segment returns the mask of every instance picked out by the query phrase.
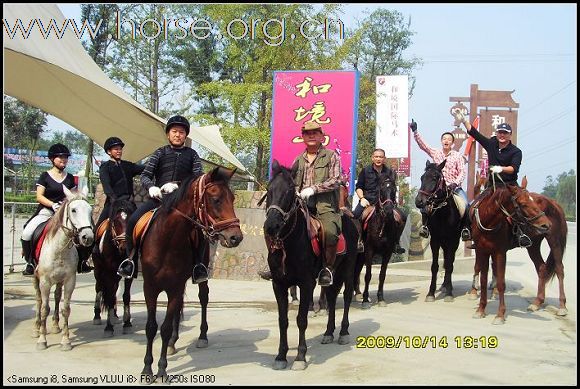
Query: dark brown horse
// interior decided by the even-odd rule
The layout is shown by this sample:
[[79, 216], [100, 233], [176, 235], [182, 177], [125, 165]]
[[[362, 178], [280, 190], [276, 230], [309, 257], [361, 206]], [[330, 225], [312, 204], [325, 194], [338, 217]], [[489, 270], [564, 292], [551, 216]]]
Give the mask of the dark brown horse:
[[[157, 210], [149, 228], [142, 239], [140, 251], [143, 279], [143, 285], [147, 309], [147, 322], [146, 326], [147, 346], [141, 378], [151, 382], [157, 377], [167, 377], [167, 353], [175, 353], [175, 344], [178, 338], [178, 329], [186, 282], [192, 275], [194, 264], [202, 262], [206, 257], [207, 241], [219, 241], [223, 247], [237, 247], [243, 238], [239, 221], [235, 214], [233, 204], [234, 196], [228, 185], [234, 171], [219, 167], [199, 177], [190, 177], [183, 181], [178, 189], [163, 199], [162, 206]], [[158, 365], [158, 373], [154, 378], [152, 368], [153, 358], [152, 351], [153, 341], [158, 329], [156, 318], [157, 302], [159, 294], [164, 291], [167, 295], [167, 308], [164, 322], [161, 326], [162, 347]], [[208, 326], [202, 323], [202, 330]]]
[[[94, 264], [95, 289], [96, 293], [93, 324], [101, 325], [101, 307], [105, 307], [107, 311], [107, 323], [104, 330], [105, 336], [113, 336], [114, 330], [112, 319], [116, 317], [115, 311], [116, 305], [116, 295], [121, 277], [117, 273], [118, 266], [125, 259], [125, 245], [126, 237], [125, 233], [128, 219], [136, 209], [135, 203], [127, 200], [116, 200], [111, 205], [109, 218], [105, 220], [106, 229], [93, 248], [92, 256]], [[123, 307], [123, 333], [128, 333], [132, 327], [130, 309], [130, 290], [134, 278], [124, 279]]]
[[[269, 251], [268, 263], [272, 276], [272, 284], [278, 307], [280, 338], [278, 353], [273, 364], [274, 370], [286, 369], [287, 363], [288, 343], [287, 339], [288, 319], [288, 289], [295, 284], [300, 290], [300, 297], [297, 320], [299, 335], [298, 354], [292, 366], [293, 371], [306, 369], [306, 357], [307, 348], [305, 336], [308, 323], [308, 311], [312, 304], [316, 276], [322, 267], [321, 258], [315, 254], [311, 244], [307, 222], [307, 207], [297, 194], [294, 181], [297, 165], [292, 170], [280, 165], [274, 159], [272, 166], [272, 177], [268, 185], [268, 190], [266, 194], [267, 206], [264, 232]], [[358, 235], [354, 224], [342, 216], [343, 232], [347, 245], [346, 254], [336, 256], [333, 284], [323, 289], [328, 305], [328, 317], [327, 328], [322, 340], [323, 344], [330, 343], [334, 340], [336, 302], [338, 293], [344, 283], [344, 310], [338, 344], [347, 344], [349, 340], [349, 324], [348, 315], [353, 289], [353, 275]]]
[[[363, 293], [362, 309], [367, 309], [371, 307], [371, 303], [369, 297], [369, 286], [372, 275], [372, 269], [373, 259], [376, 255], [381, 258], [381, 265], [377, 295], [377, 301], [380, 307], [386, 305], [383, 294], [383, 288], [388, 264], [405, 226], [406, 220], [406, 215], [401, 211], [397, 209], [392, 199], [392, 194], [396, 189], [395, 183], [392, 177], [381, 175], [379, 179], [379, 192], [378, 201], [375, 205], [375, 210], [368, 223], [368, 228], [362, 233], [364, 244], [364, 254], [366, 270], [365, 277], [365, 287]], [[357, 265], [355, 273], [355, 278], [359, 278], [363, 266]]]
[[[539, 234], [535, 229], [531, 228], [526, 224], [522, 225], [523, 231], [531, 237], [532, 245], [527, 250], [538, 275], [538, 287], [537, 296], [527, 309], [531, 311], [537, 311], [545, 301], [545, 286], [556, 274], [559, 282], [559, 308], [556, 314], [563, 317], [567, 314], [565, 290], [564, 289], [564, 275], [563, 256], [567, 240], [567, 225], [564, 212], [560, 205], [554, 200], [540, 194], [531, 192], [530, 194], [540, 210], [543, 211], [552, 224], [551, 228], [545, 234]], [[541, 253], [541, 243], [545, 238], [550, 248], [550, 252], [545, 263]], [[483, 187], [487, 181], [487, 178], [478, 176], [474, 193], [474, 197], [479, 193], [479, 189]], [[470, 294], [477, 295], [477, 286], [473, 285]], [[494, 288], [495, 294], [495, 270], [490, 288]], [[522, 187], [527, 187], [527, 179], [525, 176], [522, 181]], [[478, 274], [477, 268], [473, 272]]]
[[[499, 296], [498, 311], [493, 324], [503, 324], [505, 320], [505, 312], [506, 308], [504, 299], [505, 285], [506, 254], [512, 244], [512, 222], [526, 222], [540, 233], [544, 233], [549, 230], [551, 223], [545, 215], [538, 207], [525, 189], [515, 185], [498, 185], [494, 190], [488, 188], [489, 193], [476, 201], [469, 211], [472, 222], [472, 231], [473, 239], [476, 245], [476, 269], [480, 270], [481, 284], [487, 286], [487, 281], [490, 255], [497, 274], [497, 285]], [[481, 318], [485, 316], [485, 310], [487, 303], [487, 289], [482, 287], [479, 305], [473, 318]]]

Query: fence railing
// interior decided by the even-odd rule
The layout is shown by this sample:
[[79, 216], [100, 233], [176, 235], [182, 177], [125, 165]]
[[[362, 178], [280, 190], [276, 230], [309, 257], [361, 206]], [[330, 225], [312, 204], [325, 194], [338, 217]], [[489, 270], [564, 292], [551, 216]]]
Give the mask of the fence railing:
[[3, 225], [4, 229], [3, 238], [3, 266], [9, 273], [13, 273], [15, 265], [25, 265], [25, 261], [21, 258], [20, 243], [20, 238], [25, 222], [30, 218], [39, 203], [25, 202], [4, 202], [3, 207]]

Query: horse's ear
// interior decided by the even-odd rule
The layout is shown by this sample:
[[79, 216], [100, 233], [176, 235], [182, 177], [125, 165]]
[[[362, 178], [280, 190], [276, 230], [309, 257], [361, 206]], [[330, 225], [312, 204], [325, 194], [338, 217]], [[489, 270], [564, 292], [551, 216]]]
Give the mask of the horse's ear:
[[292, 166], [291, 171], [291, 175], [294, 181], [296, 181], [296, 176], [298, 169], [299, 164], [299, 160], [297, 159]]
[[218, 166], [211, 171], [210, 176], [211, 181], [220, 181], [229, 182], [235, 171], [235, 170], [228, 169], [220, 166]]
[[524, 189], [526, 189], [528, 183], [527, 178], [527, 176], [524, 176], [522, 180], [521, 187]]
[[75, 196], [73, 192], [71, 191], [63, 184], [62, 187], [63, 187], [63, 191], [67, 199], [70, 200], [74, 198]]
[[276, 158], [274, 159], [272, 163], [272, 176], [276, 176], [280, 171], [280, 165]]
[[426, 162], [426, 168], [429, 167], [430, 163], [430, 162], [428, 159]]
[[80, 192], [82, 196], [82, 197], [86, 199], [88, 195], [88, 186], [84, 185], [86, 186], [83, 186], [81, 192]]
[[447, 160], [445, 158], [437, 167], [437, 169], [441, 171], [444, 167], [446, 163]]

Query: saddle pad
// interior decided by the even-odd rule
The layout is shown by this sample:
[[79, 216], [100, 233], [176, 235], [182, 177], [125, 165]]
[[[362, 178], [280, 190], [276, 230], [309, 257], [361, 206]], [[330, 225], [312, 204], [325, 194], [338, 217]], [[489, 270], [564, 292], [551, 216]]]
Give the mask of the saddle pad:
[[[335, 254], [340, 255], [346, 253], [346, 242], [343, 234], [341, 233], [338, 240], [337, 247], [337, 253]], [[315, 237], [311, 239], [312, 248], [316, 256], [320, 256], [321, 252], [320, 248], [320, 244], [317, 238]]]
[[104, 234], [109, 224], [109, 219], [105, 219], [97, 228], [95, 239], [96, 241], [100, 239]]
[[141, 216], [137, 222], [133, 231], [133, 242], [136, 243], [140, 237], [144, 235], [144, 234], [148, 228], [153, 217], [154, 212], [158, 209], [156, 207], [156, 209], [148, 211], [143, 215]]
[[38, 241], [36, 241], [35, 249], [33, 251], [37, 264], [40, 256], [42, 246], [48, 230], [48, 223], [46, 223], [43, 227], [42, 231], [38, 239]]
[[453, 197], [461, 218], [464, 216], [466, 208], [466, 204], [465, 201], [462, 196], [459, 195], [455, 193], [453, 193]]
[[[361, 217], [361, 220], [363, 220], [363, 231], [366, 231], [368, 227], [368, 223], [372, 216], [376, 210], [376, 207], [372, 206], [373, 207], [368, 206], [370, 207], [365, 208]], [[370, 209], [368, 212], [367, 210], [370, 208]]]

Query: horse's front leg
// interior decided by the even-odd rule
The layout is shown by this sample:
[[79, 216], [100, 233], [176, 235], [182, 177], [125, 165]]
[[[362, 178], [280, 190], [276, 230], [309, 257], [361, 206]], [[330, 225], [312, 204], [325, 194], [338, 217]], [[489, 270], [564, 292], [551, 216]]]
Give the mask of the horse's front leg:
[[[321, 342], [323, 344], [328, 344], [332, 343], [334, 339], [335, 323], [335, 311], [337, 295], [341, 285], [338, 281], [338, 277], [335, 277], [333, 285], [323, 288], [324, 293], [327, 306], [328, 316], [326, 332], [325, 332]], [[322, 299], [322, 292], [321, 297]]]
[[156, 335], [158, 327], [156, 317], [157, 300], [160, 292], [157, 290], [151, 290], [154, 288], [145, 283], [144, 284], [144, 291], [147, 308], [146, 336], [147, 340], [146, 353], [144, 359], [144, 366], [141, 375], [140, 382], [152, 383], [154, 379], [152, 368], [153, 359], [152, 350], [153, 341]]
[[472, 318], [481, 318], [485, 317], [485, 311], [487, 303], [487, 289], [485, 286], [487, 283], [489, 267], [489, 253], [483, 253], [476, 249], [476, 265], [480, 272], [481, 285], [485, 285], [481, 288], [480, 295], [480, 302], [476, 311]]
[[457, 250], [457, 246], [450, 247], [446, 246], [443, 248], [444, 262], [444, 266], [445, 272], [443, 284], [445, 296], [444, 299], [445, 302], [454, 302], [452, 279], [452, 274], [454, 269], [455, 251]]
[[64, 294], [62, 314], [63, 316], [63, 335], [61, 341], [61, 351], [70, 351], [72, 348], [70, 339], [69, 328], [69, 319], [71, 310], [70, 306], [70, 302], [76, 283], [76, 268], [72, 273], [68, 280], [64, 281]]
[[[297, 319], [297, 324], [299, 331], [299, 340], [297, 357], [292, 365], [292, 370], [303, 370], [307, 368], [306, 358], [307, 346], [305, 336], [308, 323], [308, 317], [309, 299], [312, 299], [313, 294], [313, 290], [310, 284], [306, 283], [300, 287], [300, 301]], [[284, 312], [287, 312], [287, 291], [283, 301], [286, 301], [286, 306]], [[288, 326], [287, 313], [284, 314], [286, 321], [286, 333]], [[288, 350], [287, 339], [285, 339], [285, 349]]]
[[496, 275], [498, 294], [499, 292], [499, 301], [498, 312], [496, 316], [493, 321], [493, 324], [505, 324], [505, 313], [506, 309], [505, 300], [505, 280], [506, 258], [506, 252], [499, 252], [501, 253], [496, 253], [493, 259], [496, 265], [497, 275]]
[[209, 301], [209, 281], [198, 284], [198, 297], [200, 302], [201, 308], [201, 317], [200, 334], [196, 343], [196, 348], [204, 348], [208, 347], [208, 342], [207, 333], [208, 329], [207, 316], [207, 309]]
[[183, 286], [176, 291], [169, 293], [167, 291], [168, 297], [167, 309], [165, 319], [161, 326], [160, 331], [162, 342], [161, 352], [159, 357], [157, 378], [161, 377], [161, 383], [166, 383], [167, 371], [167, 352], [170, 338], [171, 338], [176, 320], [179, 321], [179, 317], [183, 304], [183, 295], [186, 279], [183, 283]]
[[431, 281], [428, 293], [425, 299], [426, 302], [435, 302], [435, 292], [436, 288], [437, 278], [439, 267], [438, 261], [439, 251], [440, 246], [438, 240], [431, 236], [430, 247], [432, 253], [431, 276]]
[[33, 280], [33, 284], [35, 291], [36, 302], [35, 319], [33, 323], [32, 337], [37, 339], [40, 335], [41, 317], [41, 310], [42, 302], [41, 293], [39, 285], [39, 280], [37, 276], [34, 276]]
[[[103, 291], [96, 291], [95, 299], [94, 304], [94, 312], [93, 325], [100, 325], [102, 324], [101, 315], [101, 307], [103, 295]], [[95, 286], [96, 290], [99, 286]]]
[[363, 292], [362, 309], [368, 309], [372, 306], [369, 298], [369, 285], [371, 280], [372, 274], [372, 260], [374, 253], [374, 248], [369, 248], [370, 244], [365, 243], [365, 268], [366, 266], [365, 275], [365, 287]]
[[62, 296], [63, 283], [57, 283], [55, 288], [54, 295], [55, 304], [54, 311], [52, 319], [52, 325], [51, 332], [54, 334], [60, 333], [61, 331], [59, 324], [60, 317], [59, 316], [60, 307], [60, 303]]
[[[350, 343], [350, 339], [348, 330], [349, 328], [349, 313], [350, 305], [352, 301], [353, 297], [353, 292], [354, 288], [353, 281], [351, 277], [349, 277], [350, 271], [345, 272], [347, 275], [344, 281], [343, 302], [344, 300], [343, 316], [341, 324], [341, 328], [338, 341], [339, 345], [344, 345]], [[351, 269], [355, 268], [353, 266]], [[339, 289], [337, 293], [341, 290]]]
[[127, 334], [132, 332], [132, 328], [130, 308], [131, 296], [131, 289], [133, 278], [129, 278], [124, 280], [124, 285], [123, 302], [124, 306], [123, 315], [123, 334]]
[[387, 268], [393, 252], [393, 248], [388, 248], [385, 254], [382, 259], [380, 272], [379, 277], [379, 283], [377, 293], [377, 301], [379, 306], [387, 306], [386, 302], [384, 301], [384, 297], [383, 293], [384, 283], [386, 276]]
[[[287, 360], [288, 344], [287, 340], [288, 320], [288, 288], [273, 280], [272, 284], [278, 307], [278, 319], [280, 336], [278, 354], [275, 359], [273, 367], [274, 370], [281, 370], [287, 368]], [[308, 304], [312, 297], [312, 290], [310, 290], [310, 296], [308, 299], [302, 292], [302, 287], [301, 290], [299, 311], [299, 315], [304, 304]]]
[[355, 267], [354, 272], [354, 280], [353, 278], [354, 288], [353, 286], [355, 296], [354, 297], [354, 301], [363, 301], [361, 292], [360, 287], [360, 274], [364, 265], [365, 257], [364, 252], [360, 253], [357, 252]]
[[43, 350], [47, 349], [47, 341], [46, 337], [47, 333], [46, 322], [48, 316], [50, 312], [49, 297], [50, 299], [50, 288], [51, 286], [49, 282], [43, 280], [39, 282], [40, 295], [41, 294], [40, 314], [39, 337], [37, 341], [37, 350]]

